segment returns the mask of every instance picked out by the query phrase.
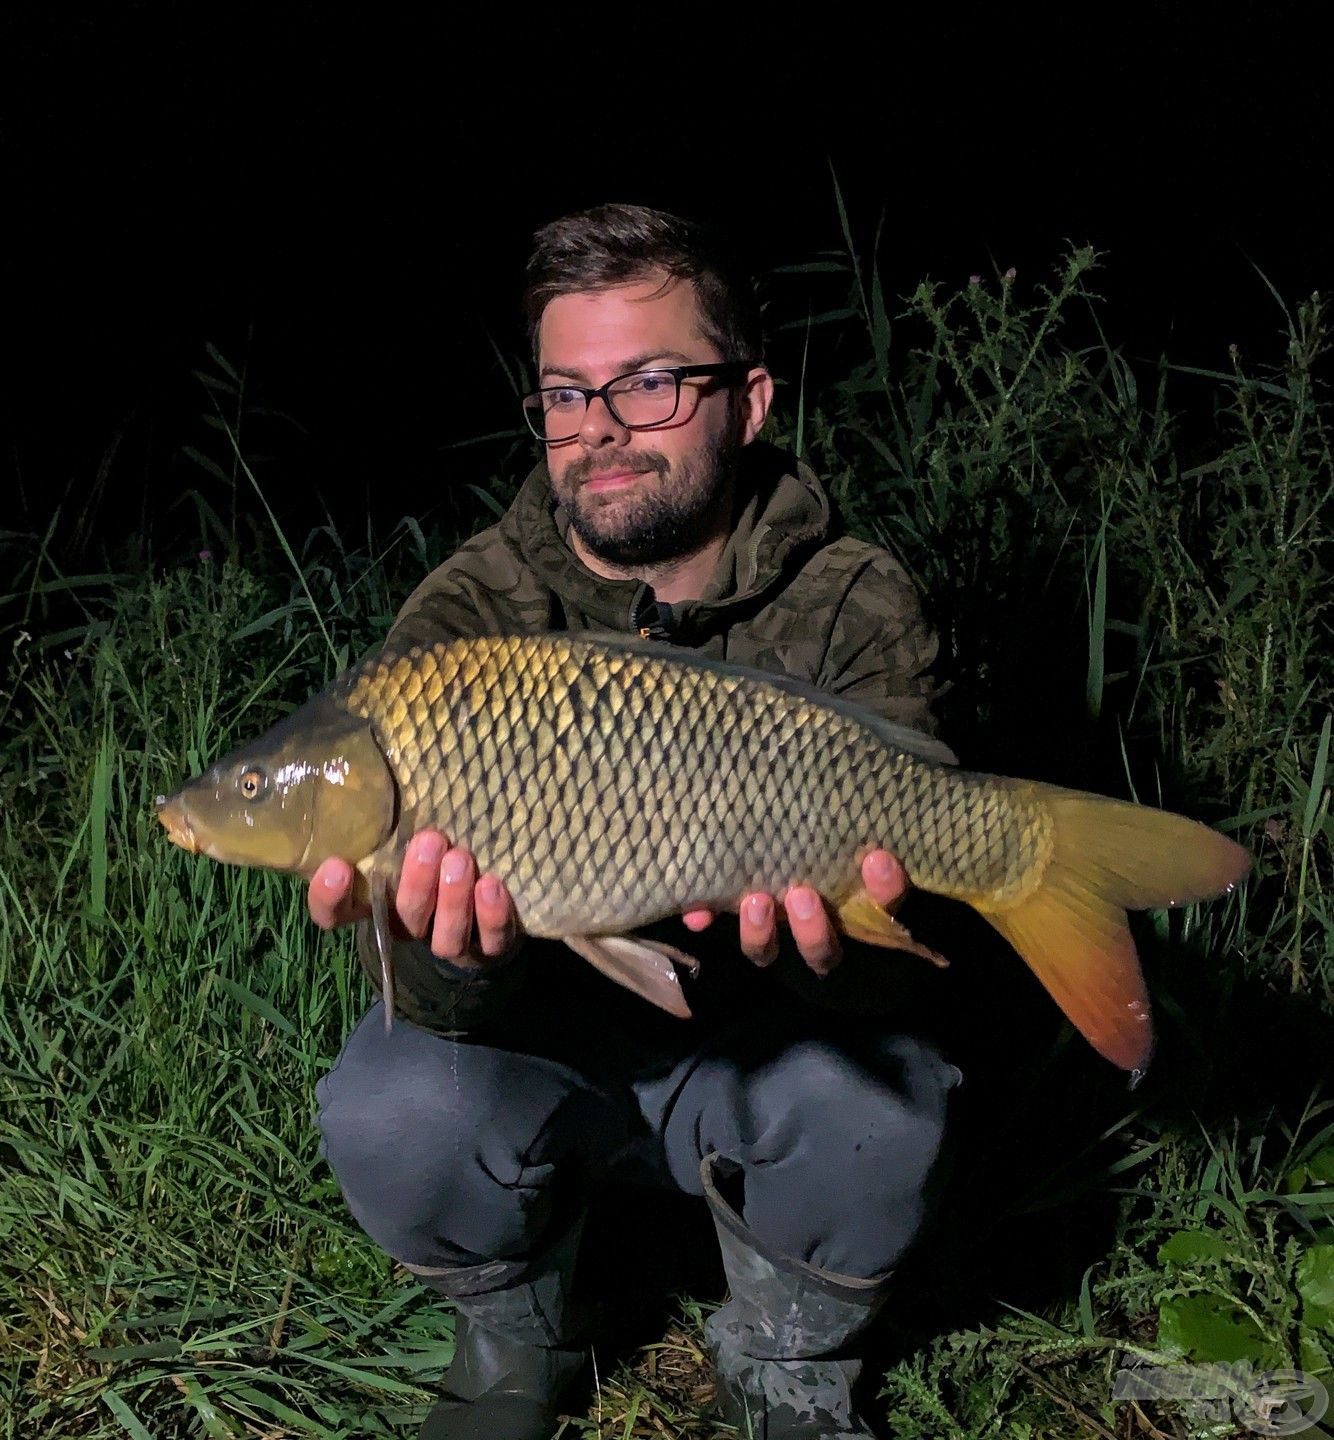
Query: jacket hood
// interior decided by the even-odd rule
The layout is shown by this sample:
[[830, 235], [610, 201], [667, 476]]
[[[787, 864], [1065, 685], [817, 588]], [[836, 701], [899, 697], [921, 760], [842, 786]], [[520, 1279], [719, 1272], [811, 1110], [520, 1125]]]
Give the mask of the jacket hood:
[[[683, 641], [700, 638], [731, 623], [739, 613], [756, 607], [783, 585], [791, 570], [816, 547], [833, 536], [834, 518], [828, 498], [815, 474], [793, 456], [761, 441], [743, 449], [738, 472], [732, 531], [714, 572], [699, 599], [672, 605], [673, 630]], [[587, 627], [621, 631], [636, 629], [649, 588], [637, 580], [610, 580], [594, 574], [577, 558], [568, 541], [569, 516], [552, 494], [545, 462], [540, 462], [528, 476], [498, 528], [566, 609], [567, 620], [579, 614]]]

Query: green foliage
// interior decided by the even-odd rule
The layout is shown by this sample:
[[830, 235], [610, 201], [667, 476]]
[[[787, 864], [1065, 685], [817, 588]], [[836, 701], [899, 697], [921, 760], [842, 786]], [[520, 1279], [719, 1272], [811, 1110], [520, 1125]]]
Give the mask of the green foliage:
[[[0, 1347], [10, 1436], [86, 1433], [241, 1434], [240, 1417], [272, 1427], [303, 1413], [304, 1434], [388, 1434], [427, 1399], [417, 1377], [441, 1370], [451, 1354], [450, 1319], [391, 1274], [391, 1265], [350, 1220], [317, 1152], [310, 1097], [367, 998], [341, 938], [323, 937], [307, 920], [301, 888], [287, 877], [199, 864], [163, 845], [152, 800], [248, 732], [260, 731], [331, 673], [333, 657], [309, 640], [283, 579], [207, 562], [123, 587], [98, 607], [82, 641], [36, 656], [25, 638], [9, 699], [12, 730], [0, 783], [0, 982], [6, 1002], [0, 1014], [0, 1161], [6, 1172], [0, 1216]], [[346, 643], [378, 621], [343, 606], [363, 571], [358, 561], [336, 586], [332, 559], [310, 564], [305, 584], [327, 600], [326, 624]]]
[[[1153, 1433], [1109, 1397], [1125, 1357], [1296, 1365], [1329, 1380], [1334, 1343], [1334, 1132], [1324, 1094], [1334, 967], [1330, 793], [1332, 483], [1327, 410], [1316, 383], [1325, 325], [1316, 299], [1285, 315], [1286, 349], [1270, 366], [1235, 355], [1219, 374], [1131, 362], [1101, 335], [1092, 251], [1072, 251], [1046, 286], [1009, 273], [952, 291], [924, 281], [894, 313], [878, 262], [855, 259], [849, 250], [803, 269], [798, 389], [776, 426], [828, 480], [854, 529], [892, 545], [922, 587], [941, 633], [944, 727], [971, 763], [1161, 800], [1225, 824], [1257, 854], [1255, 877], [1227, 901], [1157, 923], [1146, 937], [1169, 1079], [1118, 1110], [1000, 1207], [1055, 1218], [1089, 1193], [1112, 1197], [1115, 1234], [1054, 1300], [1027, 1310], [1004, 1288], [914, 1330], [910, 1288], [883, 1400], [901, 1438]], [[197, 863], [162, 842], [152, 797], [281, 714], [381, 636], [399, 599], [461, 536], [430, 536], [405, 518], [383, 546], [319, 526], [301, 541], [281, 532], [243, 443], [252, 422], [243, 369], [210, 355], [210, 442], [192, 452], [201, 481], [190, 495], [207, 558], [161, 571], [63, 573], [48, 543], [13, 556], [0, 796], [0, 1409], [1, 1436], [393, 1435], [420, 1415], [451, 1350], [451, 1322], [353, 1224], [317, 1151], [312, 1093], [366, 999], [345, 939], [316, 933], [292, 880]], [[702, 1418], [698, 1303], [636, 1368], [603, 1379], [596, 1407], [567, 1434], [716, 1433]], [[1318, 1017], [1282, 1056], [1306, 1089], [1258, 1103], [1230, 1080], [1255, 1032], [1254, 1009], [1283, 999]], [[1027, 1064], [1030, 1097], [1060, 1082], [1098, 1116], [1106, 1106], [1091, 1061], [1060, 1045]]]
[[[924, 590], [943, 639], [944, 727], [971, 761], [1069, 781], [1126, 785], [1140, 798], [1226, 821], [1259, 857], [1257, 883], [1206, 922], [1269, 978], [1329, 1001], [1334, 997], [1334, 920], [1328, 900], [1334, 853], [1327, 766], [1334, 699], [1334, 464], [1315, 374], [1327, 343], [1323, 305], [1316, 296], [1288, 314], [1285, 355], [1250, 373], [1234, 348], [1231, 373], [1181, 371], [1163, 361], [1144, 379], [1102, 336], [1089, 283], [1097, 258], [1084, 248], [1070, 253], [1051, 283], [1026, 290], [1012, 273], [947, 294], [923, 281], [894, 323], [899, 362], [887, 368], [876, 347], [889, 322], [866, 298], [863, 271], [850, 265], [851, 313], [861, 315], [872, 352], [812, 406], [803, 395], [805, 457], [831, 484], [853, 526], [895, 549]], [[1190, 386], [1191, 436], [1169, 409], [1169, 381]], [[1198, 420], [1207, 405], [1217, 407], [1210, 428]]]

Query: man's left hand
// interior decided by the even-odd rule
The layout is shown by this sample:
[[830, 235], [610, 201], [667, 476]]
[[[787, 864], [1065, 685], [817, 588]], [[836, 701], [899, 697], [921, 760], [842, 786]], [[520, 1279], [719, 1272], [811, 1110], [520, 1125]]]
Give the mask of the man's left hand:
[[[809, 967], [819, 975], [826, 975], [841, 961], [842, 953], [836, 931], [820, 896], [813, 888], [804, 886], [790, 888], [782, 898], [783, 910], [799, 951]], [[778, 908], [772, 895], [753, 891], [742, 898], [739, 909], [741, 950], [755, 963], [762, 966], [772, 963], [778, 952]], [[862, 878], [871, 899], [890, 910], [906, 895], [908, 881], [900, 861], [884, 849], [872, 850], [862, 862]], [[714, 912], [702, 909], [688, 912], [682, 917], [688, 928], [698, 933], [713, 922]]]

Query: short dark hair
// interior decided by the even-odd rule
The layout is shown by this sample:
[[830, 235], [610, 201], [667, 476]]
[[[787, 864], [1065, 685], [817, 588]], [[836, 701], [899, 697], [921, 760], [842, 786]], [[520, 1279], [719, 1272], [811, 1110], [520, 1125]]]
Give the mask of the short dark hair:
[[594, 291], [643, 279], [656, 271], [694, 283], [705, 338], [717, 347], [724, 360], [762, 360], [763, 336], [760, 309], [749, 274], [736, 262], [718, 232], [702, 224], [639, 205], [606, 204], [550, 222], [536, 232], [526, 274], [523, 308], [533, 351], [536, 355], [540, 319], [547, 305], [557, 296]]

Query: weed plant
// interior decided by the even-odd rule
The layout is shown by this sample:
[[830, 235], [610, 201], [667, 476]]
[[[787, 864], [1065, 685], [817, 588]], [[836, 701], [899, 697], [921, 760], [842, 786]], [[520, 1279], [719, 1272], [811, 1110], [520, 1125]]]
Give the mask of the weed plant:
[[[1296, 1367], [1334, 1389], [1334, 1122], [1328, 1072], [1334, 988], [1334, 823], [1329, 812], [1332, 485], [1327, 406], [1316, 385], [1326, 330], [1319, 299], [1283, 311], [1282, 352], [1259, 364], [1240, 351], [1216, 374], [1127, 359], [1101, 334], [1091, 251], [1072, 251], [1046, 285], [1008, 273], [949, 290], [923, 282], [892, 318], [878, 266], [863, 267], [847, 247], [769, 280], [771, 324], [793, 359], [776, 430], [826, 478], [854, 530], [892, 546], [915, 575], [941, 634], [942, 726], [969, 764], [1163, 802], [1224, 825], [1256, 854], [1254, 878], [1224, 902], [1146, 921], [1139, 932], [1163, 1035], [1157, 1065], [1131, 1096], [973, 928], [958, 932], [950, 1020], [966, 1071], [955, 1174], [885, 1326], [881, 1404], [891, 1433], [910, 1438], [1232, 1434], [1239, 1419], [1208, 1425], [1180, 1402], [1111, 1401], [1116, 1370], [1133, 1358]], [[243, 375], [210, 354], [211, 429], [197, 450], [199, 543], [189, 564], [63, 573], [51, 543], [13, 548], [0, 779], [0, 1431], [5, 1437], [384, 1436], [411, 1433], [452, 1350], [450, 1314], [363, 1238], [316, 1151], [312, 1091], [368, 998], [344, 937], [319, 934], [292, 879], [198, 862], [164, 843], [152, 798], [283, 713], [380, 637], [403, 594], [508, 492], [508, 468], [455, 533], [429, 536], [408, 520], [382, 545], [320, 526], [296, 544], [283, 533], [245, 459]], [[689, 1297], [663, 1338], [600, 1375], [594, 1405], [567, 1436], [712, 1435], [698, 1323], [712, 1296]]]

